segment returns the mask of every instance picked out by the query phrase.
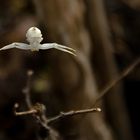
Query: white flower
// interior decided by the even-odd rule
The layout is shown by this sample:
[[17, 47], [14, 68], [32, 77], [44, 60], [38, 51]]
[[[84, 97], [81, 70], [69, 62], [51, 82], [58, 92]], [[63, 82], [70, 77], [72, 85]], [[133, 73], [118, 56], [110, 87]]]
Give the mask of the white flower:
[[43, 39], [41, 32], [37, 27], [33, 27], [29, 28], [26, 34], [27, 41], [30, 43], [28, 44], [16, 42], [13, 43], [5, 46], [0, 49], [0, 50], [4, 50], [14, 48], [22, 49], [25, 50], [38, 51], [39, 49], [44, 50], [53, 48], [69, 53], [73, 55], [77, 55], [74, 53], [77, 52], [73, 49], [69, 47], [66, 47], [66, 46], [55, 43], [50, 43], [40, 44]]

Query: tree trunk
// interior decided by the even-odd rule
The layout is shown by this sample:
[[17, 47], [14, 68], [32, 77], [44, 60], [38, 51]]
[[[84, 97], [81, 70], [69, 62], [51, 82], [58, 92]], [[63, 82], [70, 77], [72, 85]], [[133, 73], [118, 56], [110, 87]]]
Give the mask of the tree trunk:
[[[52, 80], [54, 83], [54, 90], [53, 95], [57, 101], [53, 105], [55, 109], [55, 113], [54, 113], [52, 109], [51, 115], [57, 113], [61, 111], [67, 111], [75, 109], [82, 109], [90, 107], [95, 101], [98, 94], [97, 86], [95, 81], [95, 77], [91, 61], [91, 55], [93, 55], [94, 59], [97, 54], [100, 54], [97, 59], [100, 66], [102, 66], [106, 67], [104, 72], [102, 67], [102, 71], [100, 68], [100, 75], [102, 72], [103, 80], [102, 84], [111, 80], [118, 75], [111, 50], [113, 49], [112, 45], [109, 38], [109, 31], [108, 26], [106, 22], [106, 16], [104, 17], [102, 9], [102, 1], [99, 0], [98, 2], [94, 0], [91, 3], [87, 0], [85, 5], [85, 0], [34, 0], [37, 11], [38, 16], [47, 29], [47, 35], [49, 39], [53, 42], [60, 43], [73, 48], [77, 50], [77, 57], [73, 57], [68, 55], [61, 52], [54, 53], [50, 56], [52, 76]], [[101, 140], [113, 140], [117, 139], [116, 135], [112, 128], [108, 125], [102, 111], [102, 113], [83, 115], [82, 116], [69, 118], [62, 121], [57, 125], [57, 129], [62, 137], [67, 140], [94, 140], [92, 139]], [[90, 31], [91, 27], [96, 28], [89, 24], [89, 28], [85, 23], [85, 19], [86, 13], [89, 16], [91, 24], [95, 25], [96, 23], [97, 31]], [[99, 48], [94, 48], [92, 40], [91, 32], [95, 37], [97, 32], [97, 42], [102, 44], [98, 44]], [[117, 113], [119, 113], [119, 108], [122, 111], [123, 106], [120, 95], [115, 94], [121, 103], [120, 107], [116, 102], [113, 107], [117, 107]], [[126, 139], [126, 135], [122, 136], [122, 131], [124, 134], [124, 125], [121, 126], [122, 120], [116, 127], [120, 126], [121, 135], [118, 139], [121, 137]], [[109, 101], [111, 104], [111, 108], [114, 101], [115, 97], [110, 97]], [[119, 91], [120, 87], [119, 87], [112, 90], [112, 94], [114, 92], [116, 93]], [[94, 53], [99, 52], [94, 56], [91, 50], [95, 50]], [[93, 23], [92, 16], [96, 22]], [[89, 14], [93, 13], [96, 17]], [[128, 118], [124, 114], [124, 118]], [[114, 121], [117, 120], [113, 117]], [[89, 3], [90, 7], [87, 7]], [[101, 17], [103, 19], [100, 21]], [[112, 111], [112, 108], [109, 110]], [[101, 11], [97, 11], [100, 9]]]

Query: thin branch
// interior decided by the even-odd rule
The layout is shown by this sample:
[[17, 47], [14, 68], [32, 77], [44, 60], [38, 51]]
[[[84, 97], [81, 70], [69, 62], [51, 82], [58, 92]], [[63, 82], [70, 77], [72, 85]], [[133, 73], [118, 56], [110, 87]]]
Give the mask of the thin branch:
[[60, 114], [52, 118], [48, 119], [48, 124], [58, 120], [64, 118], [77, 115], [88, 113], [99, 112], [101, 112], [101, 109], [99, 108], [93, 108], [89, 109], [77, 110], [75, 112], [74, 110], [67, 112], [60, 112]]
[[35, 110], [31, 110], [27, 111], [19, 112], [15, 111], [15, 115], [17, 116], [26, 115], [36, 114], [38, 112]]
[[122, 72], [119, 76], [120, 77], [118, 77], [113, 81], [112, 81], [108, 84], [106, 85], [109, 85], [105, 87], [100, 93], [100, 94], [95, 101], [95, 103], [91, 106], [94, 107], [97, 103], [97, 102], [101, 100], [103, 97], [104, 96], [108, 93], [111, 89], [112, 88], [121, 80], [125, 77], [131, 72], [132, 72], [132, 71], [140, 62], [140, 58], [137, 59], [131, 64], [123, 71]]
[[[51, 123], [60, 119], [73, 116], [87, 113], [100, 112], [101, 112], [101, 109], [99, 108], [92, 108], [90, 109], [77, 110], [73, 110], [68, 112], [60, 112], [60, 114], [56, 116], [49, 119], [44, 119], [46, 120], [43, 119], [46, 124], [47, 122], [47, 126], [50, 122]], [[38, 116], [37, 114], [41, 114], [42, 116], [42, 110], [37, 108], [36, 105], [30, 110], [21, 112], [19, 112], [15, 111], [15, 115], [19, 116], [22, 115], [29, 115], [30, 114]], [[40, 105], [42, 105], [41, 103]]]
[[31, 82], [31, 78], [33, 74], [33, 71], [32, 70], [28, 70], [27, 75], [28, 76], [27, 79], [26, 87], [23, 89], [23, 93], [25, 94], [25, 100], [28, 107], [29, 108], [33, 107], [32, 106], [32, 104], [30, 94]]

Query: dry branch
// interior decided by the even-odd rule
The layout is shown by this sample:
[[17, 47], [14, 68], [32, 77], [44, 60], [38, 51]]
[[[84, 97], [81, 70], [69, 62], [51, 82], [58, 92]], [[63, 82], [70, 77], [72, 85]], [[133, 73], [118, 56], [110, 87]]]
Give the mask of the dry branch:
[[121, 72], [121, 74], [108, 84], [107, 85], [100, 93], [95, 102], [92, 106], [93, 108], [97, 103], [97, 102], [101, 100], [104, 96], [104, 95], [108, 93], [108, 91], [112, 88], [125, 77], [131, 72], [132, 72], [132, 71], [140, 62], [140, 58], [136, 58], [138, 59], [134, 60], [134, 62], [128, 66], [125, 70]]

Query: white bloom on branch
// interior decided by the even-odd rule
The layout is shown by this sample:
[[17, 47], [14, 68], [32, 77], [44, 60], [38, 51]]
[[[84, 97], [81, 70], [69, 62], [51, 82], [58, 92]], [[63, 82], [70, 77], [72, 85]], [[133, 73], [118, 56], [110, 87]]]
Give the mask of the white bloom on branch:
[[26, 34], [27, 41], [30, 43], [28, 44], [16, 42], [13, 43], [5, 46], [0, 49], [1, 50], [5, 50], [13, 48], [19, 48], [17, 49], [27, 50], [36, 51], [50, 49], [54, 48], [55, 49], [69, 53], [73, 55], [77, 55], [75, 53], [77, 52], [73, 49], [69, 47], [66, 47], [66, 46], [55, 43], [49, 43], [41, 44], [41, 42], [43, 39], [41, 31], [36, 27], [33, 27], [29, 28]]

